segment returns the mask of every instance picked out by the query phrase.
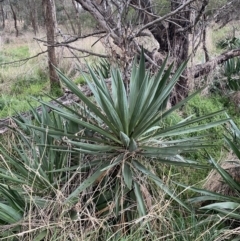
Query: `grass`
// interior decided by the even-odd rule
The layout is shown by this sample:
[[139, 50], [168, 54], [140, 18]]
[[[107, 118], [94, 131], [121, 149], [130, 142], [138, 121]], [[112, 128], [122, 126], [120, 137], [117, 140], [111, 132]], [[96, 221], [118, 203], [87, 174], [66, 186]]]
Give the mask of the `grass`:
[[[28, 110], [27, 102], [30, 102], [34, 107], [37, 103], [29, 97], [32, 96], [39, 98], [44, 96], [44, 92], [49, 93], [50, 89], [48, 75], [47, 58], [46, 54], [40, 56], [34, 59], [32, 59], [26, 62], [17, 62], [18, 60], [27, 58], [35, 55], [40, 52], [44, 51], [47, 48], [42, 43], [38, 43], [33, 40], [34, 35], [29, 32], [22, 32], [18, 38], [13, 37], [15, 36], [14, 29], [7, 28], [9, 32], [5, 31], [2, 35], [2, 40], [4, 44], [0, 45], [0, 118], [6, 117], [14, 113], [14, 109], [20, 112]], [[57, 51], [57, 57], [59, 60], [59, 67], [63, 73], [75, 80], [76, 84], [85, 84], [84, 80], [76, 69], [79, 62], [75, 61], [71, 58], [72, 52], [65, 48], [59, 48]], [[104, 53], [105, 51], [103, 46], [100, 41], [95, 44], [97, 38], [91, 36], [90, 38], [77, 41], [73, 45], [75, 48], [81, 46], [81, 48], [95, 52]], [[62, 96], [62, 91], [57, 90], [52, 93], [56, 97]], [[87, 57], [86, 60], [91, 62], [95, 62], [95, 58]], [[38, 37], [41, 38], [46, 34], [41, 30]], [[81, 66], [85, 64], [84, 59], [81, 59]], [[80, 57], [85, 55], [77, 52], [76, 54]], [[10, 64], [11, 65], [5, 63], [16, 61], [16, 63]]]
[[[219, 236], [226, 237], [226, 240], [232, 240], [233, 233], [238, 231], [231, 231], [226, 227], [220, 225], [221, 219], [215, 220], [207, 219], [202, 215], [191, 215], [187, 214], [173, 205], [171, 207], [171, 201], [164, 196], [159, 195], [159, 199], [148, 216], [143, 217], [146, 222], [149, 221], [155, 229], [152, 233], [148, 233], [144, 226], [136, 223], [128, 233], [120, 232], [116, 232], [113, 227], [108, 226], [105, 221], [93, 216], [87, 216], [93, 228], [84, 233], [82, 230], [80, 219], [73, 221], [65, 217], [59, 215], [51, 216], [52, 211], [49, 207], [38, 211], [38, 227], [35, 228], [33, 220], [36, 213], [32, 212], [25, 223], [27, 232], [29, 232], [29, 240], [40, 240], [40, 236], [47, 232], [47, 236], [48, 240], [66, 240], [70, 238], [73, 240], [94, 240], [100, 234], [101, 240], [118, 241], [150, 240], [183, 241], [217, 241]], [[43, 92], [49, 92], [49, 86], [47, 74], [47, 63], [45, 55], [30, 61], [25, 64], [2, 65], [0, 75], [0, 88], [1, 92], [0, 101], [0, 118], [15, 115], [15, 110], [20, 113], [29, 109], [29, 101], [32, 106], [37, 106], [40, 104], [29, 96], [41, 98], [47, 101], [49, 99], [45, 97]], [[240, 127], [240, 118], [234, 106], [229, 101], [229, 99], [216, 95], [202, 96], [198, 95], [193, 99], [178, 113], [175, 112], [169, 119], [169, 124], [180, 122], [185, 117], [193, 114], [198, 116], [202, 115], [226, 108], [231, 116], [237, 123]], [[177, 181], [192, 185], [195, 184], [201, 186], [201, 183], [208, 174], [207, 170], [194, 170], [190, 168], [167, 168], [163, 165], [155, 169], [160, 175], [173, 178]], [[39, 51], [36, 44], [31, 41], [27, 42], [18, 42], [16, 45], [10, 41], [11, 44], [6, 44], [0, 51], [0, 64], [6, 62], [17, 60], [21, 58], [26, 58], [33, 55]], [[231, 28], [225, 28], [214, 32], [209, 30], [209, 35], [208, 44], [211, 54], [219, 53], [214, 44], [225, 35], [231, 32]], [[84, 80], [75, 70], [75, 65], [68, 59], [64, 59], [60, 65], [61, 70], [69, 76], [74, 78], [77, 84], [84, 84]], [[83, 43], [80, 41], [74, 45], [94, 51], [104, 51], [103, 46], [99, 43], [92, 48], [92, 44], [97, 40], [93, 38]], [[215, 159], [220, 160], [225, 158], [227, 154], [226, 150], [222, 149], [219, 144], [211, 153]], [[207, 157], [204, 152], [190, 154], [190, 159], [196, 159], [206, 161]], [[212, 131], [212, 139], [221, 137], [224, 132], [224, 128], [218, 127]], [[3, 141], [9, 144], [9, 150], [11, 150], [11, 134]], [[191, 192], [184, 190], [182, 195], [188, 198], [192, 196]], [[69, 52], [65, 50], [59, 56], [69, 56]], [[86, 214], [84, 209], [79, 209], [80, 216]], [[92, 63], [96, 60], [93, 58], [88, 62]], [[58, 193], [59, 196], [64, 197], [64, 193]], [[46, 219], [45, 213], [50, 213]]]

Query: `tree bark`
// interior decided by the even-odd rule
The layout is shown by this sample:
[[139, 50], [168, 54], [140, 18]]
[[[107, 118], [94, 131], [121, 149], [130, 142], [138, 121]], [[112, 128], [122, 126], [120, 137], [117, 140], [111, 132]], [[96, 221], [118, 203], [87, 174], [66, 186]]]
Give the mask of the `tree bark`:
[[52, 91], [56, 88], [60, 87], [60, 82], [57, 74], [55, 68], [57, 65], [57, 60], [56, 56], [55, 49], [53, 46], [55, 42], [55, 33], [56, 29], [55, 24], [56, 24], [53, 11], [54, 11], [53, 6], [54, 2], [51, 2], [55, 0], [43, 0], [43, 5], [45, 21], [46, 30], [47, 34], [48, 52], [48, 58], [49, 74], [51, 89]]
[[17, 24], [17, 18], [16, 13], [13, 6], [10, 1], [11, 0], [9, 0], [9, 4], [12, 12], [14, 21], [14, 25], [16, 32], [16, 37], [18, 37], [19, 33], [18, 27]]
[[[178, 31], [180, 26], [183, 29], [187, 28], [190, 24], [190, 10], [188, 5], [185, 9], [174, 16], [174, 20], [170, 20], [168, 33], [168, 37], [170, 45], [168, 51], [170, 51], [170, 55], [174, 58], [175, 62], [175, 69], [177, 69], [182, 63], [188, 59], [189, 41], [189, 31]], [[175, 93], [172, 94], [171, 101], [172, 105], [174, 105], [183, 99], [188, 95], [188, 80], [185, 76], [187, 71], [184, 71], [177, 84], [175, 87]], [[172, 0], [171, 3], [171, 11], [173, 11], [180, 7], [183, 4], [184, 0]]]

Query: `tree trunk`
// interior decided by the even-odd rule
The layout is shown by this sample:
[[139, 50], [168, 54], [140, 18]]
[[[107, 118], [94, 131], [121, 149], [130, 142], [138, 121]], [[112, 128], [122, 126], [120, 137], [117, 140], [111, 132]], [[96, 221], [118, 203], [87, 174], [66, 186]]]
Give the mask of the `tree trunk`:
[[[148, 29], [159, 44], [159, 51], [163, 56], [167, 54], [171, 56], [174, 62], [176, 70], [183, 62], [188, 60], [189, 40], [189, 35], [194, 34], [196, 30], [199, 31], [198, 36], [199, 41], [206, 39], [206, 25], [210, 20], [205, 18], [206, 10], [210, 0], [170, 0], [165, 2], [170, 3], [168, 12], [164, 16], [159, 16], [153, 12], [151, 0], [134, 0], [126, 1], [104, 0], [74, 0], [78, 3], [81, 4], [82, 8], [89, 12], [106, 32], [108, 37], [112, 38], [114, 43], [123, 51], [119, 54], [113, 52], [113, 58], [121, 59], [121, 55], [124, 57], [131, 57], [130, 53], [136, 50], [139, 52], [141, 48], [137, 42], [135, 37], [146, 36], [144, 30]], [[203, 46], [206, 59], [206, 63], [189, 68], [183, 73], [178, 82], [172, 95], [172, 104], [175, 104], [185, 98], [188, 94], [188, 80], [189, 76], [196, 78], [207, 74], [211, 71], [218, 65], [232, 58], [240, 55], [240, 49], [237, 49], [223, 53], [209, 61], [206, 45], [203, 41]], [[137, 14], [139, 23], [135, 25], [127, 21], [129, 17], [127, 9], [130, 5]], [[155, 66], [157, 64], [154, 59], [151, 51], [146, 52], [149, 56], [146, 55], [146, 60]], [[106, 7], [109, 2], [113, 3], [116, 9], [112, 8], [108, 11]], [[194, 52], [199, 46], [199, 44], [195, 45], [193, 46]], [[127, 47], [133, 45], [133, 50]], [[138, 31], [136, 27], [138, 25]]]
[[3, 7], [3, 4], [1, 4], [1, 8], [2, 20], [2, 29], [6, 28], [5, 27], [5, 15]]
[[10, 1], [11, 0], [9, 0], [9, 4], [12, 12], [14, 21], [14, 25], [16, 32], [16, 37], [18, 37], [19, 33], [17, 23], [17, 18], [16, 13], [13, 6]]
[[54, 4], [53, 0], [43, 0], [43, 5], [45, 21], [46, 30], [47, 34], [48, 50], [48, 58], [49, 74], [51, 89], [51, 90], [55, 90], [53, 89], [60, 87], [60, 82], [58, 76], [54, 67], [58, 66], [57, 65], [57, 61], [55, 52], [55, 48], [51, 45], [54, 45], [55, 41], [55, 29], [56, 31], [55, 24], [56, 24], [54, 20], [55, 20], [54, 15], [55, 17], [53, 5]]
[[38, 32], [37, 14], [36, 5], [36, 1], [34, 0], [30, 1], [28, 1], [28, 2], [30, 9], [30, 19], [35, 36]]
[[[187, 7], [175, 14], [168, 22], [162, 21], [151, 26], [149, 29], [155, 39], [159, 43], [159, 47], [160, 52], [165, 53], [169, 55], [174, 59], [175, 65], [174, 65], [176, 70], [182, 63], [188, 59], [189, 39], [189, 31], [180, 31], [180, 29], [185, 29], [189, 26], [190, 22], [190, 10], [188, 5]], [[148, 14], [144, 12], [140, 12], [140, 17], [143, 24], [147, 24], [155, 19], [154, 14], [150, 0], [133, 0], [130, 2], [142, 9], [147, 9]], [[187, 73], [183, 73], [178, 82], [172, 95], [172, 104], [175, 104], [187, 96], [188, 92], [188, 83], [187, 79], [183, 76]], [[185, 0], [171, 0], [171, 12], [176, 10], [178, 8], [183, 4], [184, 4]]]
[[[170, 45], [168, 50], [175, 61], [175, 68], [177, 69], [182, 63], [188, 59], [189, 41], [189, 32], [187, 31], [179, 31], [180, 27], [182, 29], [186, 29], [190, 24], [190, 10], [188, 5], [185, 9], [174, 16], [174, 22], [170, 21], [169, 25], [168, 38]], [[188, 93], [188, 79], [186, 75], [186, 71], [184, 71], [177, 84], [175, 87], [175, 93], [172, 94], [172, 99], [171, 101], [173, 105], [174, 105], [186, 97], [187, 97]], [[171, 2], [171, 11], [173, 11], [177, 9], [182, 3], [183, 5], [184, 0], [175, 0]]]

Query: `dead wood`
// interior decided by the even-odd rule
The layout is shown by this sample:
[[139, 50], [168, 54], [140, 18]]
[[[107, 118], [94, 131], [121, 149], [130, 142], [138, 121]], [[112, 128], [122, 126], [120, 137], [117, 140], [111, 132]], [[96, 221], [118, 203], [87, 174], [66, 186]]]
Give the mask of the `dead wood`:
[[203, 64], [197, 65], [193, 67], [188, 69], [188, 72], [191, 73], [194, 78], [197, 78], [208, 74], [213, 70], [219, 65], [223, 63], [232, 58], [240, 56], [240, 48], [228, 51], [227, 51], [212, 59]]

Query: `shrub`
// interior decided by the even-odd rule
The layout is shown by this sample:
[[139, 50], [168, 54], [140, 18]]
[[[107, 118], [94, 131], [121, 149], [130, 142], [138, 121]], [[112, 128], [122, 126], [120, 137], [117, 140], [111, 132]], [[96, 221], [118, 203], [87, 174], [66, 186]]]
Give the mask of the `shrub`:
[[[165, 121], [175, 110], [183, 105], [195, 95], [190, 96], [170, 109], [166, 111], [166, 103], [173, 88], [187, 63], [182, 64], [172, 77], [171, 75], [173, 64], [165, 70], [167, 58], [156, 76], [151, 76], [145, 69], [144, 53], [142, 52], [139, 66], [134, 62], [129, 87], [125, 90], [125, 84], [118, 69], [111, 68], [111, 88], [108, 88], [101, 74], [95, 74], [93, 69], [89, 68], [91, 78], [84, 77], [93, 94], [93, 98], [88, 98], [79, 90], [77, 86], [58, 70], [59, 75], [68, 88], [79, 97], [80, 102], [71, 107], [63, 106], [61, 107], [40, 101], [43, 105], [42, 114], [32, 108], [32, 113], [35, 118], [34, 122], [30, 119], [23, 117], [16, 121], [21, 129], [16, 132], [16, 145], [12, 147], [13, 152], [9, 153], [5, 148], [1, 148], [6, 166], [0, 169], [0, 177], [3, 183], [10, 183], [15, 187], [15, 191], [25, 200], [25, 214], [19, 217], [22, 221], [24, 216], [31, 220], [36, 216], [41, 220], [48, 213], [48, 222], [59, 220], [65, 225], [71, 223], [75, 230], [69, 233], [56, 227], [51, 232], [51, 225], [45, 225], [39, 234], [32, 234], [35, 238], [39, 235], [43, 238], [50, 239], [52, 235], [58, 236], [62, 234], [66, 240], [70, 235], [77, 239], [87, 234], [91, 236], [92, 228], [98, 227], [97, 236], [91, 240], [101, 239], [106, 227], [118, 234], [128, 233], [131, 227], [140, 228], [151, 235], [151, 229], [158, 226], [158, 218], [152, 221], [148, 214], [154, 212], [154, 207], [161, 205], [179, 207], [187, 212], [192, 212], [191, 206], [183, 202], [171, 187], [171, 177], [167, 182], [158, 176], [156, 170], [160, 164], [198, 168], [208, 168], [208, 165], [184, 159], [182, 154], [211, 146], [204, 137], [186, 137], [185, 135], [210, 128], [226, 122], [229, 118], [203, 123], [211, 118], [221, 115], [221, 111], [194, 118], [186, 118], [179, 122], [166, 124]], [[8, 196], [9, 190], [6, 194], [0, 189], [2, 201], [11, 206], [18, 202], [14, 196], [9, 202]], [[48, 113], [49, 106], [54, 112]], [[9, 228], [13, 234], [17, 230]], [[18, 232], [25, 227], [20, 225]], [[86, 230], [83, 234], [82, 227]], [[30, 233], [25, 234], [29, 238]]]

